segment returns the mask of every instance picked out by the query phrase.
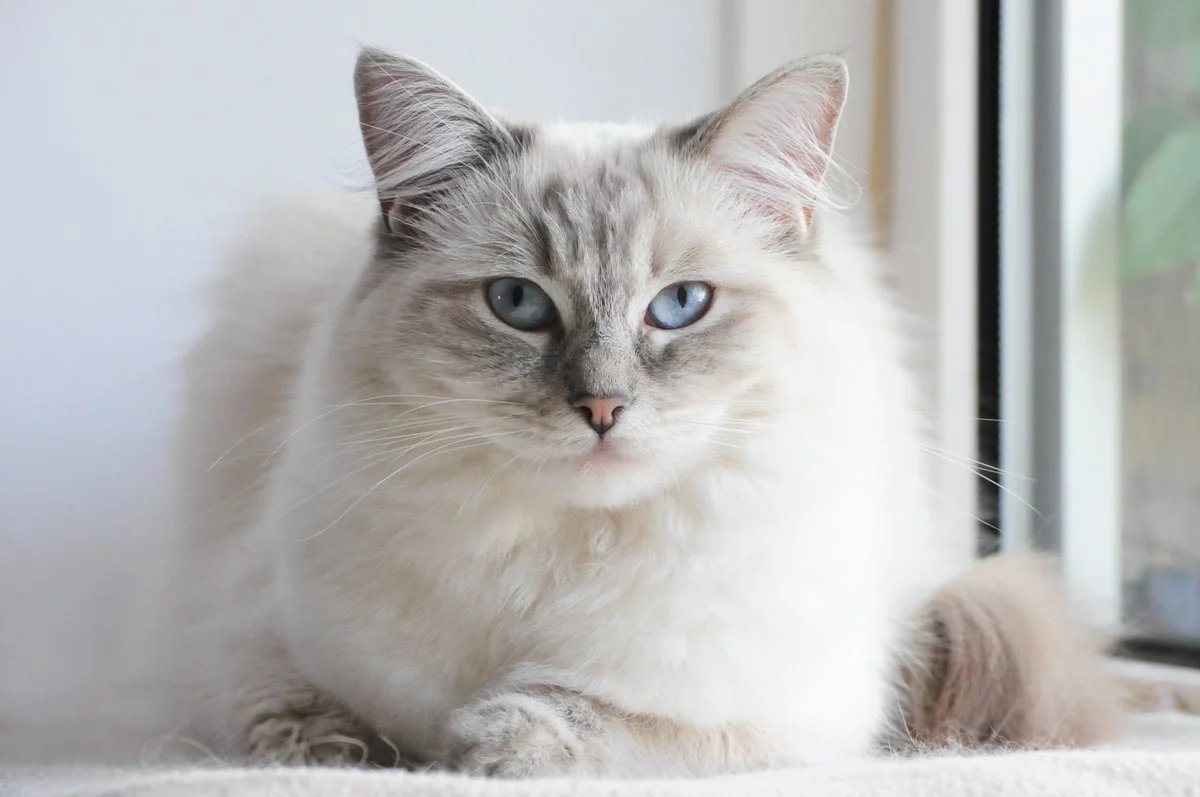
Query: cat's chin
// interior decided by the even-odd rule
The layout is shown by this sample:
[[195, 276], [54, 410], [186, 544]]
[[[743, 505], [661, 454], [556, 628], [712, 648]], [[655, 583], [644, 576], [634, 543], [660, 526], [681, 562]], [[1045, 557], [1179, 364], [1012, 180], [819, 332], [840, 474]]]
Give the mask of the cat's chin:
[[666, 482], [666, 471], [651, 460], [599, 448], [576, 457], [564, 458], [555, 467], [542, 470], [539, 476], [539, 486], [564, 505], [582, 508], [615, 509], [635, 503], [664, 489]]

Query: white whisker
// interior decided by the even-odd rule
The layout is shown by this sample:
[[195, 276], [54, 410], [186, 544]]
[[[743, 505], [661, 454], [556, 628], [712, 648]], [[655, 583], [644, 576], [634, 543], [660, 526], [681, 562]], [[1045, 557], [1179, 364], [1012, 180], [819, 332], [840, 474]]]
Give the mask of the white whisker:
[[405, 463], [372, 485], [331, 522], [313, 534], [295, 541], [304, 542], [313, 539], [331, 528], [352, 511], [376, 489], [400, 473], [419, 462], [431, 456], [441, 453], [455, 453], [490, 444], [490, 440], [496, 437], [512, 434], [511, 432], [499, 432], [467, 439], [463, 444], [456, 445], [452, 443], [425, 453]]

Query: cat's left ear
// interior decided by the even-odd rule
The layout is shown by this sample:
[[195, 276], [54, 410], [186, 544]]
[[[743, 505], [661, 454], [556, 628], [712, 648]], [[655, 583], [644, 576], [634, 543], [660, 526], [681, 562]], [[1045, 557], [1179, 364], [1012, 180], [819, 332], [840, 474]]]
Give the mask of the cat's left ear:
[[766, 213], [790, 224], [805, 225], [814, 209], [827, 194], [824, 184], [831, 161], [833, 144], [848, 85], [848, 73], [844, 60], [832, 55], [820, 55], [791, 62], [756, 82], [724, 109], [704, 119], [684, 135], [683, 144], [713, 161], [732, 178], [737, 188]]

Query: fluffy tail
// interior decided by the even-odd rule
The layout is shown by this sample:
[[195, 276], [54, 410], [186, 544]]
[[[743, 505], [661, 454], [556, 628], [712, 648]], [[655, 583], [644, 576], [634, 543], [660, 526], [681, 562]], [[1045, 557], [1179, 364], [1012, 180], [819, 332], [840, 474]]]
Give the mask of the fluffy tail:
[[919, 746], [972, 747], [1006, 745], [1033, 748], [1084, 746], [1106, 740], [1115, 735], [1124, 695], [1104, 657], [1105, 643], [1075, 619], [1047, 560], [1031, 557], [996, 556], [985, 559], [941, 588], [922, 609], [912, 657], [903, 669], [904, 719], [908, 738]]

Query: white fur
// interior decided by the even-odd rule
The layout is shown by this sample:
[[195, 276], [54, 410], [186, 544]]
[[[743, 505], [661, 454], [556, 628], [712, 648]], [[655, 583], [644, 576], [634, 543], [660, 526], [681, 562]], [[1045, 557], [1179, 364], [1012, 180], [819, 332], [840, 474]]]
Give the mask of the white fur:
[[[253, 568], [279, 564], [278, 582], [265, 575], [247, 591], [219, 595], [237, 617], [266, 602], [264, 627], [249, 635], [280, 634], [297, 671], [408, 750], [428, 754], [450, 712], [498, 685], [558, 685], [592, 695], [628, 712], [666, 717], [698, 728], [754, 727], [794, 764], [865, 753], [889, 711], [891, 667], [906, 616], [928, 587], [930, 542], [908, 380], [900, 367], [891, 313], [871, 281], [869, 257], [845, 242], [822, 242], [843, 289], [826, 295], [801, 333], [839, 341], [826, 365], [838, 374], [806, 373], [804, 379], [837, 385], [797, 421], [746, 458], [720, 458], [673, 488], [631, 506], [590, 510], [563, 506], [514, 473], [495, 474], [491, 458], [432, 458], [378, 484], [388, 471], [378, 467], [329, 488], [299, 513], [285, 508], [337, 478], [322, 466], [339, 431], [335, 425], [308, 422], [335, 404], [360, 398], [337, 386], [331, 321], [365, 257], [365, 244], [335, 221], [284, 207], [225, 281], [222, 320], [192, 360], [193, 375], [209, 400], [195, 406], [188, 423], [203, 453], [194, 461], [207, 467], [248, 431], [260, 430], [236, 448], [269, 453], [288, 438], [263, 503], [254, 502], [250, 469], [201, 502], [212, 505], [250, 487], [233, 502], [261, 507], [249, 540], [234, 538], [206, 555]], [[825, 423], [854, 427], [834, 449], [813, 435]], [[668, 759], [640, 764], [650, 773], [686, 768]], [[289, 410], [292, 420], [263, 428]]]
[[[637, 407], [611, 443], [626, 459], [615, 463], [579, 463], [596, 439], [575, 421], [552, 442], [503, 431], [483, 435], [463, 405], [464, 434], [396, 458], [337, 460], [340, 445], [374, 429], [398, 429], [397, 401], [419, 420], [430, 406], [408, 394], [423, 381], [421, 330], [390, 326], [422, 281], [421, 268], [362, 297], [370, 211], [277, 209], [229, 270], [218, 298], [217, 322], [191, 358], [186, 480], [216, 485], [190, 506], [201, 521], [192, 544], [219, 572], [217, 599], [193, 618], [222, 635], [204, 731], [232, 752], [278, 753], [276, 738], [306, 732], [295, 706], [309, 695], [331, 696], [341, 708], [322, 709], [321, 722], [356, 737], [360, 719], [419, 760], [453, 755], [462, 766], [511, 774], [554, 774], [558, 769], [616, 775], [718, 772], [765, 765], [823, 761], [866, 753], [893, 715], [893, 679], [909, 620], [932, 585], [934, 559], [911, 386], [895, 316], [875, 281], [875, 263], [828, 217], [805, 224], [826, 198], [822, 184], [846, 82], [840, 62], [819, 58], [769, 75], [717, 118], [707, 140], [708, 156], [732, 181], [659, 163], [659, 224], [681, 240], [711, 240], [707, 278], [729, 287], [704, 323], [715, 323], [764, 290], [778, 297], [776, 328], [748, 338], [770, 376], [718, 413], [697, 410], [689, 427]], [[497, 122], [452, 86], [417, 63], [367, 52], [358, 72], [368, 150], [384, 199], [403, 202], [450, 185], [447, 168], [491, 167], [471, 143], [502, 135]], [[636, 127], [558, 125], [545, 131], [531, 173], [625, 163], [652, 132]], [[469, 204], [453, 203], [472, 231], [433, 226], [444, 248], [442, 271], [462, 279], [486, 279], [490, 265], [454, 253], [489, 227], [488, 213], [515, 212], [515, 186]], [[817, 271], [763, 247], [767, 224], [797, 224]], [[568, 731], [556, 700], [593, 718]], [[388, 335], [404, 333], [412, 350], [398, 355]], [[468, 385], [444, 400], [481, 401]], [[546, 282], [570, 325], [571, 303]], [[624, 322], [600, 332], [619, 347]], [[529, 447], [540, 458], [509, 468]], [[299, 752], [302, 761], [343, 754]], [[683, 332], [655, 333], [660, 346]]]

